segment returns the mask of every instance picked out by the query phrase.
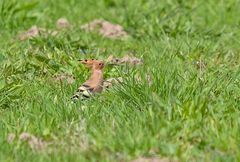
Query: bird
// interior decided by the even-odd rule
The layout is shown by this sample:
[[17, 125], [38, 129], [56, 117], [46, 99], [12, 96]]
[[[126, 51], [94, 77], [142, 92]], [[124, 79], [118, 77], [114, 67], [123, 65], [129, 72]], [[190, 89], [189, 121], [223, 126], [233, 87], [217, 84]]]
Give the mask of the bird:
[[91, 69], [91, 74], [90, 78], [81, 85], [76, 92], [71, 98], [72, 101], [75, 101], [79, 99], [89, 98], [95, 94], [97, 93], [101, 93], [103, 89], [103, 83], [104, 81], [103, 76], [104, 62], [100, 60], [90, 59], [87, 59], [83, 60], [79, 60], [84, 66], [90, 69]]
[[92, 69], [94, 61], [95, 62], [99, 60], [93, 59], [89, 59], [81, 60], [82, 59], [78, 60], [81, 64], [85, 65], [86, 68], [91, 69]]

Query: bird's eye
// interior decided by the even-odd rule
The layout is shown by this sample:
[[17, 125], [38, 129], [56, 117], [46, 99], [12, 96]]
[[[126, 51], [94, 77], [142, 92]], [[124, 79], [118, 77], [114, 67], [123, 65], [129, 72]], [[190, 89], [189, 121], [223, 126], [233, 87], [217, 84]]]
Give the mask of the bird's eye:
[[102, 65], [102, 63], [99, 63], [99, 65]]
[[94, 60], [93, 58], [92, 60]]
[[89, 60], [85, 59], [85, 63], [86, 62]]

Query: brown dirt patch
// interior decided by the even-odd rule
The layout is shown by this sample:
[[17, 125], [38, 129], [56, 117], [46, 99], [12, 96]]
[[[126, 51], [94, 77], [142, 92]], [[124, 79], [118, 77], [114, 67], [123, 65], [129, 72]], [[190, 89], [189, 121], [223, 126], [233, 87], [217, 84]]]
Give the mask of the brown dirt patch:
[[93, 21], [81, 26], [82, 29], [89, 31], [96, 31], [103, 36], [108, 38], [115, 39], [120, 38], [124, 38], [128, 36], [127, 32], [125, 32], [122, 26], [118, 24], [114, 24], [104, 20], [100, 19], [95, 19], [97, 20], [93, 20]]

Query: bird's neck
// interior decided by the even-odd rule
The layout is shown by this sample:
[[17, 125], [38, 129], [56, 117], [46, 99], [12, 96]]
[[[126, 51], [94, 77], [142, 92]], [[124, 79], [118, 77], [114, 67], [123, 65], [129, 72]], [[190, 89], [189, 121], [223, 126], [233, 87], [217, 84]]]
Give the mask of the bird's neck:
[[93, 69], [92, 72], [90, 79], [97, 81], [104, 79], [103, 78], [103, 72], [104, 71], [100, 70]]

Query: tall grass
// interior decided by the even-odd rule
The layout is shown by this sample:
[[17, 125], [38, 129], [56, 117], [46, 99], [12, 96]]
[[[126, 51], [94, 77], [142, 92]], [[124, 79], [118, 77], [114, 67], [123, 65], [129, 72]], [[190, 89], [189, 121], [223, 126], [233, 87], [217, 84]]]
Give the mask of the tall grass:
[[[174, 0], [170, 1], [108, 0], [97, 1], [55, 0], [30, 1], [2, 0], [0, 4], [0, 142], [0, 161], [127, 161], [140, 157], [156, 156], [172, 158], [181, 161], [240, 161], [239, 146], [240, 118], [240, 64], [239, 27], [240, 4], [238, 0], [220, 1], [214, 0], [210, 1], [196, 0], [184, 1]], [[89, 100], [72, 104], [70, 98], [77, 88], [89, 76], [88, 71], [76, 61], [81, 58], [87, 58], [106, 59], [111, 53], [119, 57], [131, 53], [144, 59], [144, 65], [132, 66], [106, 67], [105, 77], [124, 77], [124, 83], [114, 87]], [[79, 26], [96, 18], [103, 18], [114, 23], [121, 24], [131, 36], [126, 40], [113, 40], [101, 37], [95, 33], [83, 32]], [[40, 37], [20, 42], [17, 38], [18, 33], [29, 28], [34, 25], [55, 30], [55, 21], [61, 17], [65, 17], [71, 22], [72, 26], [71, 30], [61, 32], [56, 36]], [[23, 132], [27, 132], [51, 144], [42, 150], [34, 150], [25, 142], [20, 141], [18, 137]], [[72, 74], [76, 78], [74, 84], [69, 84], [65, 81], [54, 81], [54, 75], [62, 73]], [[7, 141], [9, 133], [13, 133], [17, 136], [11, 145]]]

